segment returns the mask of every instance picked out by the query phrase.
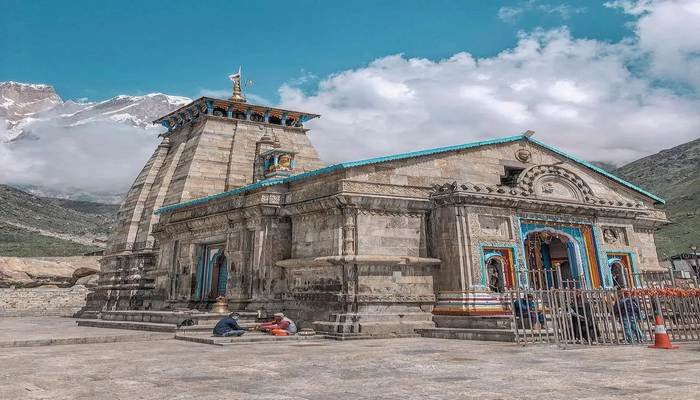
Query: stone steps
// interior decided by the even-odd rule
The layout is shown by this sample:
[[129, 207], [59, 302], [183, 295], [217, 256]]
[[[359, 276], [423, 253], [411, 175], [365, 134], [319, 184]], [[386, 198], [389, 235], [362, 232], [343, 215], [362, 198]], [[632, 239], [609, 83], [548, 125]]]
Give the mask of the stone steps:
[[[102, 311], [99, 316], [100, 320], [115, 321], [144, 322], [147, 323], [163, 323], [176, 325], [187, 319], [191, 319], [200, 324], [203, 322], [211, 322], [215, 323], [229, 313], [210, 313], [191, 311], [185, 311], [181, 312], [177, 311], [153, 311], [131, 310], [123, 311]], [[250, 321], [254, 322], [257, 316], [256, 312], [243, 312], [239, 312], [242, 321]]]
[[512, 330], [496, 329], [472, 328], [434, 328], [430, 329], [422, 329], [418, 331], [422, 337], [431, 338], [449, 339], [470, 340], [495, 341], [502, 342], [515, 342], [515, 334]]
[[434, 315], [433, 320], [437, 327], [444, 328], [486, 329], [498, 329], [511, 330], [513, 326], [513, 320], [511, 316], [460, 316]]
[[421, 336], [431, 338], [470, 340], [499, 341], [497, 342], [515, 342], [516, 337], [513, 328], [513, 321], [511, 316], [466, 316], [434, 315], [433, 317], [436, 327], [416, 330]]
[[323, 332], [322, 334], [326, 339], [330, 339], [342, 341], [353, 340], [381, 339], [409, 338], [421, 337], [419, 336], [421, 335], [415, 332], [411, 333], [389, 333], [369, 335], [365, 334], [357, 333], [333, 333]]
[[161, 333], [140, 333], [131, 335], [115, 335], [97, 336], [79, 337], [55, 338], [19, 340], [5, 341], [0, 341], [0, 348], [23, 347], [49, 346], [56, 345], [95, 344], [106, 343], [129, 342], [134, 342], [160, 340], [168, 340], [172, 339], [172, 335]]
[[79, 319], [75, 322], [80, 326], [116, 329], [124, 329], [157, 332], [177, 332], [177, 325], [173, 324], [158, 323], [131, 321], [116, 321], [93, 319]]
[[[176, 324], [130, 321], [114, 321], [106, 320], [84, 319], [80, 319], [75, 321], [79, 326], [83, 326], [116, 329], [124, 329], [144, 331], [159, 332], [211, 332], [216, 324], [208, 323], [199, 325], [185, 326], [178, 328]], [[243, 322], [239, 324], [244, 328], [251, 328], [255, 326], [255, 322]]]

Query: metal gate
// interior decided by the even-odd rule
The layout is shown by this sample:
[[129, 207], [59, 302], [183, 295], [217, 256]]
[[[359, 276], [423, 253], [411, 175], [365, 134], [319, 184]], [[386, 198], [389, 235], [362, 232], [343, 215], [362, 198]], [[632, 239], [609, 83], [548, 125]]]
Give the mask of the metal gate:
[[[538, 343], [555, 343], [564, 348], [573, 345], [615, 345], [645, 343], [653, 343], [656, 316], [662, 316], [669, 338], [675, 342], [700, 341], [700, 291], [696, 282], [680, 287], [657, 286], [622, 289], [587, 289], [577, 287], [577, 282], [550, 279], [558, 285], [543, 288], [517, 287], [505, 293], [512, 315], [516, 342], [523, 344]], [[548, 282], [548, 276], [541, 276], [539, 282]], [[540, 272], [524, 271], [531, 278], [533, 273]], [[530, 279], [522, 281], [534, 282]]]

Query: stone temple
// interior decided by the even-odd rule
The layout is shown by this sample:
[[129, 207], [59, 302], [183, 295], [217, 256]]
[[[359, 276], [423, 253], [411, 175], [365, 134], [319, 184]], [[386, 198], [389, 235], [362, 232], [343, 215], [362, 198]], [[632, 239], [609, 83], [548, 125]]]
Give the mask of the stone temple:
[[505, 314], [507, 305], [499, 293], [519, 285], [549, 285], [518, 272], [559, 268], [562, 276], [583, 288], [634, 286], [636, 272], [660, 269], [654, 242], [654, 229], [667, 221], [664, 212], [656, 208], [664, 200], [588, 163], [532, 138], [532, 133], [324, 166], [303, 125], [318, 114], [249, 104], [241, 91], [240, 74], [232, 75], [233, 95], [227, 100], [202, 97], [154, 121], [168, 128], [161, 142], [136, 179], [125, 200], [101, 264], [100, 285], [89, 298], [86, 312], [117, 310], [154, 310], [209, 309], [218, 297], [225, 297], [230, 309], [269, 313], [283, 310], [303, 326], [334, 335], [371, 335], [412, 333], [416, 329], [434, 327], [433, 315], [476, 316]]

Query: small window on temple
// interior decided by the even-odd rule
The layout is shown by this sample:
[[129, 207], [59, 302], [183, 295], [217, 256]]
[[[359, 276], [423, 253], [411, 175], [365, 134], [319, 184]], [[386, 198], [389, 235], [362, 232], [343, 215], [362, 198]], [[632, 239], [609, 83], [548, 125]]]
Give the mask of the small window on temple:
[[501, 185], [514, 187], [516, 184], [519, 176], [524, 169], [525, 168], [504, 167], [504, 174], [501, 178]]

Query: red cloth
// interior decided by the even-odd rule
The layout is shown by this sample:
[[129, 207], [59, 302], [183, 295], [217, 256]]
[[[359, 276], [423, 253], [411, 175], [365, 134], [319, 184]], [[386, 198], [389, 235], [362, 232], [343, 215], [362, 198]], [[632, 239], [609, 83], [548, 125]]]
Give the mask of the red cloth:
[[289, 336], [289, 334], [286, 330], [280, 329], [273, 329], [269, 332], [274, 336]]

